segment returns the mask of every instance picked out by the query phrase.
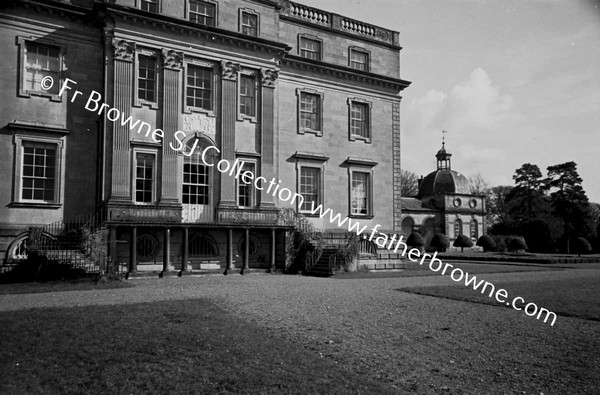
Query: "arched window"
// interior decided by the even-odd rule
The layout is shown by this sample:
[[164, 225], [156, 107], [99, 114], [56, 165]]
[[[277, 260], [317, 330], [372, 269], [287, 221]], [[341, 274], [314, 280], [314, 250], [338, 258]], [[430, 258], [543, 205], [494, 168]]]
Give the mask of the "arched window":
[[463, 224], [461, 219], [456, 219], [454, 223], [454, 234], [455, 238], [463, 234]]
[[8, 259], [19, 260], [23, 260], [27, 259], [27, 248], [28, 244], [29, 236], [28, 234], [24, 234], [17, 237], [9, 246], [6, 256]]
[[217, 246], [215, 241], [210, 236], [202, 234], [195, 234], [191, 239], [189, 245], [189, 255], [197, 257], [215, 257], [219, 255]]
[[183, 152], [184, 156], [183, 177], [182, 203], [185, 204], [211, 205], [212, 168], [206, 165], [214, 163], [214, 154], [217, 152], [213, 149], [207, 151], [204, 157], [205, 161], [202, 160], [202, 154], [206, 148], [211, 145], [204, 139], [192, 138], [187, 143]]
[[[250, 235], [249, 240], [249, 257], [252, 258], [256, 258], [256, 257], [260, 251], [260, 242], [257, 237], [253, 236], [255, 235]], [[238, 245], [238, 250], [241, 256], [245, 255], [244, 254], [244, 237], [242, 237], [239, 242]]]
[[478, 221], [475, 219], [473, 219], [470, 224], [470, 232], [471, 238], [476, 240], [478, 237]]
[[401, 226], [402, 232], [406, 234], [407, 236], [411, 234], [414, 230], [414, 225], [415, 225], [414, 221], [412, 217], [407, 217], [402, 220]]

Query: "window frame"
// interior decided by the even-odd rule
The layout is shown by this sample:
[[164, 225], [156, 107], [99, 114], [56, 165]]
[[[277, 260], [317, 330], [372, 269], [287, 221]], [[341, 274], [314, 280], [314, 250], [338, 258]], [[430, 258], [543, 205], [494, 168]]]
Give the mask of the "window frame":
[[[65, 159], [64, 156], [66, 152], [66, 137], [59, 137], [41, 136], [25, 134], [14, 134], [14, 141], [15, 149], [14, 184], [13, 197], [11, 206], [18, 207], [55, 208], [61, 207], [64, 197], [63, 189], [64, 179], [64, 173], [63, 164]], [[29, 199], [22, 198], [23, 180], [24, 152], [25, 147], [23, 143], [55, 145], [56, 149], [54, 176], [54, 197], [52, 201]]]
[[250, 206], [244, 206], [240, 205], [240, 186], [241, 179], [243, 175], [248, 169], [239, 171], [240, 176], [235, 178], [236, 192], [236, 204], [239, 209], [244, 209], [248, 210], [252, 209], [256, 209], [259, 205], [257, 193], [257, 188], [255, 188], [254, 181], [257, 177], [261, 176], [258, 173], [258, 162], [255, 158], [238, 157], [239, 160], [244, 162], [244, 166], [249, 165], [253, 166], [253, 173], [254, 177], [250, 183], [245, 183], [250, 192], [249, 198], [250, 200]]
[[[323, 40], [316, 36], [308, 34], [298, 34], [298, 45], [297, 54], [304, 59], [307, 59], [312, 61], [316, 61], [323, 62]], [[318, 45], [318, 51], [310, 53], [317, 53], [317, 59], [313, 59], [309, 57], [303, 56], [303, 52], [302, 45], [303, 40], [306, 40], [316, 42]]]
[[[296, 92], [297, 98], [297, 133], [300, 134], [310, 133], [314, 134], [319, 137], [323, 136], [324, 123], [323, 108], [324, 97], [324, 93], [315, 90], [303, 88], [297, 88]], [[302, 94], [308, 95], [312, 95], [318, 98], [317, 108], [318, 112], [317, 115], [318, 129], [314, 129], [309, 127], [304, 127], [302, 124]]]
[[[365, 218], [369, 219], [374, 217], [373, 192], [374, 179], [373, 170], [371, 169], [355, 167], [349, 167], [348, 173], [349, 177], [348, 192], [348, 218]], [[352, 190], [354, 175], [356, 173], [365, 174], [367, 177], [366, 200], [367, 198], [366, 207], [366, 213], [353, 213], [352, 203], [353, 201], [353, 195]]]
[[[214, 1], [204, 0], [189, 0], [185, 2], [187, 7], [186, 10], [186, 20], [201, 26], [218, 27], [218, 3]], [[213, 15], [214, 24], [212, 25], [196, 22], [191, 20], [192, 13], [191, 8], [192, 3], [202, 3], [210, 5], [214, 8], [214, 17]], [[197, 15], [202, 15], [201, 13]]]
[[17, 36], [17, 43], [19, 54], [19, 58], [20, 64], [18, 69], [20, 74], [18, 78], [19, 84], [18, 96], [23, 97], [29, 97], [33, 96], [48, 97], [51, 101], [58, 102], [62, 102], [62, 97], [58, 95], [58, 91], [56, 94], [41, 90], [33, 90], [27, 89], [25, 80], [26, 76], [27, 61], [27, 44], [32, 44], [40, 46], [52, 47], [58, 49], [59, 53], [59, 60], [58, 81], [54, 81], [53, 87], [60, 87], [62, 84], [63, 73], [65, 69], [65, 65], [66, 47], [51, 40], [42, 39], [34, 36], [24, 37], [26, 36]]
[[[238, 23], [238, 29], [239, 33], [246, 35], [250, 37], [260, 37], [260, 14], [254, 10], [249, 8], [239, 8]], [[243, 19], [245, 15], [252, 15], [256, 20], [256, 34], [252, 35], [244, 32], [244, 28], [248, 25], [244, 25]]]
[[[355, 46], [350, 46], [348, 50], [348, 67], [349, 67], [355, 70], [367, 72], [370, 72], [371, 68], [371, 52], [363, 48]], [[353, 67], [353, 63], [359, 63], [357, 62], [353, 62], [352, 57], [353, 52], [354, 53], [359, 53], [364, 54], [366, 58], [366, 62], [364, 63], [365, 67], [365, 69], [361, 69], [359, 68]]]
[[[217, 79], [216, 64], [198, 59], [187, 59], [184, 63], [183, 88], [182, 90], [183, 100], [183, 113], [202, 113], [212, 117], [215, 117], [215, 109], [217, 105]], [[205, 109], [201, 107], [189, 106], [187, 103], [188, 73], [188, 71], [190, 66], [197, 67], [210, 70], [211, 74], [211, 97], [210, 101], [211, 107], [210, 109]]]
[[[258, 105], [257, 107], [258, 99], [258, 79], [256, 74], [251, 71], [243, 70], [238, 73], [238, 90], [237, 94], [238, 102], [238, 120], [248, 120], [256, 124], [257, 120]], [[242, 93], [242, 78], [248, 78], [253, 80], [253, 84], [252, 88], [253, 94], [252, 98], [253, 102], [252, 109], [253, 114], [251, 115], [242, 113], [242, 107], [241, 103]]]
[[[162, 4], [161, 0], [136, 0], [136, 8], [137, 8], [142, 11], [156, 14], [160, 14], [161, 12]], [[144, 10], [141, 5], [148, 3], [156, 4], [156, 11]]]
[[[371, 114], [372, 110], [372, 103], [373, 102], [358, 98], [354, 97], [352, 98], [348, 98], [347, 102], [348, 104], [348, 135], [350, 141], [354, 141], [359, 140], [369, 144], [372, 142], [372, 118]], [[353, 133], [352, 125], [353, 117], [353, 105], [358, 104], [364, 106], [366, 110], [366, 120], [366, 124], [368, 137], [363, 136], [359, 135]]]
[[[132, 151], [132, 167], [131, 196], [133, 204], [138, 205], [155, 205], [157, 202], [158, 178], [158, 153], [156, 149], [145, 148], [141, 147], [134, 147]], [[152, 196], [150, 202], [143, 202], [137, 201], [137, 172], [138, 154], [150, 155], [153, 156], [152, 183]]]
[[[316, 170], [319, 177], [317, 188], [317, 201], [314, 203], [318, 206], [324, 204], [324, 181], [325, 165], [316, 163], [304, 162], [297, 162], [296, 167], [296, 173], [297, 183], [296, 190], [299, 195], [305, 197], [302, 193], [302, 170], [309, 169]], [[306, 216], [313, 216], [311, 209], [302, 210], [302, 206], [298, 200], [297, 201], [296, 208], [297, 212], [302, 214]], [[303, 203], [307, 203], [305, 199], [303, 199]], [[318, 214], [314, 214], [314, 216], [318, 216]]]
[[[159, 101], [161, 81], [162, 67], [159, 61], [160, 58], [157, 51], [140, 48], [136, 48], [135, 55], [134, 80], [134, 101], [133, 105], [136, 107], [148, 106], [153, 109], [159, 109]], [[155, 76], [156, 76], [154, 84], [155, 94], [155, 100], [153, 101], [146, 100], [139, 97], [140, 60], [140, 56], [149, 57], [154, 58], [155, 64]]]
[[479, 236], [479, 232], [478, 228], [479, 222], [477, 219], [473, 218], [470, 222], [470, 238], [473, 240], [477, 240]]
[[[458, 218], [457, 217], [454, 221], [454, 237], [455, 239], [459, 236], [463, 234], [463, 223], [462, 219]], [[456, 233], [457, 229], [459, 230], [458, 234]]]

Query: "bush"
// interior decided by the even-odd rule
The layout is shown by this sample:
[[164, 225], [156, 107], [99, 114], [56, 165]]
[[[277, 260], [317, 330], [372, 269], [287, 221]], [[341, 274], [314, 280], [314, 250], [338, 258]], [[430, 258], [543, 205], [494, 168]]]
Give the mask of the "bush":
[[590, 243], [583, 237], [579, 237], [575, 240], [574, 247], [574, 251], [579, 255], [577, 256], [581, 256], [581, 254], [585, 254], [591, 252], [592, 248]]
[[506, 252], [507, 250], [506, 244], [502, 235], [491, 235], [492, 239], [495, 243], [496, 246], [494, 250], [496, 252]]
[[425, 244], [423, 236], [420, 233], [416, 232], [412, 232], [410, 236], [408, 238], [406, 242], [407, 246], [415, 247], [419, 248], [424, 246]]
[[454, 247], [459, 247], [461, 248], [461, 252], [464, 252], [464, 248], [470, 248], [474, 245], [471, 239], [465, 235], [459, 235], [455, 240], [453, 244]]
[[525, 241], [522, 237], [508, 236], [507, 239], [509, 240], [507, 244], [508, 246], [509, 251], [513, 251], [526, 250], [528, 249], [527, 245]]
[[441, 233], [436, 233], [432, 238], [430, 244], [430, 246], [436, 249], [436, 251], [441, 252], [445, 252], [450, 245], [448, 238], [445, 234]]
[[476, 245], [482, 247], [485, 253], [486, 252], [495, 251], [496, 247], [497, 249], [497, 245], [495, 242], [493, 238], [487, 235], [482, 235], [477, 241]]

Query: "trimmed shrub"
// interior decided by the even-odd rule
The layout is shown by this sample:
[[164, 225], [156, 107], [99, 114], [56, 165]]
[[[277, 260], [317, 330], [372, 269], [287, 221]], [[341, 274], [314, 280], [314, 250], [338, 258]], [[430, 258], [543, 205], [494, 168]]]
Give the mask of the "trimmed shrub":
[[500, 235], [493, 235], [491, 236], [496, 246], [494, 250], [496, 252], [506, 252], [507, 250], [506, 244], [504, 240], [504, 236]]
[[406, 242], [406, 244], [412, 247], [416, 247], [419, 248], [424, 246], [425, 244], [423, 236], [420, 233], [416, 232], [412, 232], [410, 236], [408, 238]]
[[487, 235], [482, 235], [477, 241], [476, 245], [482, 247], [485, 253], [486, 252], [494, 251], [497, 247], [497, 245], [493, 238]]
[[464, 248], [469, 248], [473, 247], [473, 243], [471, 239], [465, 235], [459, 235], [455, 240], [453, 244], [454, 247], [459, 247], [461, 248], [461, 252], [464, 252]]
[[522, 237], [508, 236], [507, 239], [509, 239], [508, 243], [507, 243], [509, 251], [513, 251], [526, 250], [528, 249], [527, 245], [525, 241]]
[[581, 254], [585, 254], [591, 252], [592, 248], [590, 243], [588, 242], [586, 238], [582, 237], [578, 237], [575, 241], [574, 246], [574, 251], [579, 255], [577, 256], [581, 256]]
[[441, 252], [445, 252], [450, 245], [448, 238], [445, 234], [441, 233], [436, 233], [432, 238], [430, 244], [431, 247], [435, 248], [436, 251]]

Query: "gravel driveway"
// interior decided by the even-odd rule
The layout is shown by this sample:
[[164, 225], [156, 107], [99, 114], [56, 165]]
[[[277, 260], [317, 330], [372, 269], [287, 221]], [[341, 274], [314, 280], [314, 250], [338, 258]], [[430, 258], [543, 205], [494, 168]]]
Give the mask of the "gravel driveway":
[[[559, 317], [554, 328], [511, 309], [418, 295], [397, 291], [401, 287], [450, 284], [449, 277], [435, 276], [402, 278], [352, 279], [318, 278], [297, 276], [252, 274], [244, 276], [237, 275], [133, 280], [136, 287], [93, 291], [78, 291], [57, 293], [0, 295], [0, 311], [43, 307], [69, 307], [89, 305], [106, 305], [171, 300], [208, 298], [245, 319], [265, 327], [265, 337], [275, 333], [314, 352], [317, 358], [331, 358], [352, 371], [370, 372], [374, 378], [403, 393], [518, 393], [547, 394], [582, 393], [597, 394], [600, 387], [600, 323], [576, 318]], [[527, 273], [487, 274], [483, 277], [490, 281], [521, 281], [534, 279], [579, 278], [600, 275], [599, 269], [570, 270]]]

